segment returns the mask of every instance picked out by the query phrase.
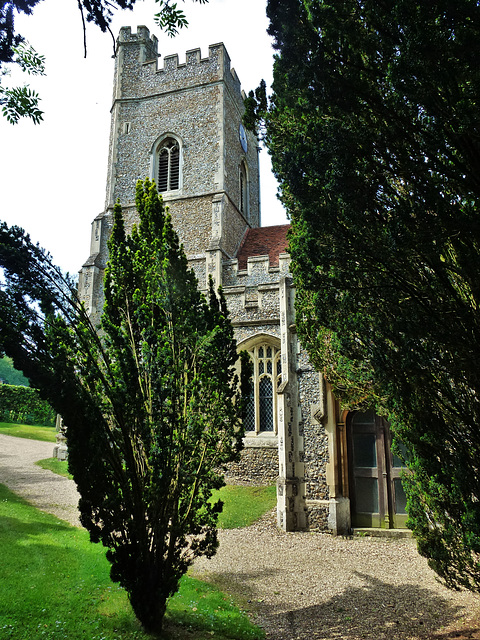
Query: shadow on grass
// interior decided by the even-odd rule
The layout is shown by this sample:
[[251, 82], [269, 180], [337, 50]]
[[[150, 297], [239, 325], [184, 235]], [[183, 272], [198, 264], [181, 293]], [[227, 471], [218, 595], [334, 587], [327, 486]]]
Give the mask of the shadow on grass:
[[[34, 508], [0, 484], [0, 547], [3, 556], [0, 562], [0, 638], [19, 640], [58, 640], [65, 638], [72, 640], [146, 640], [153, 637], [143, 632], [131, 609], [125, 592], [109, 580], [110, 567], [101, 546], [90, 544], [86, 531], [71, 526]], [[211, 587], [187, 576], [186, 582], [169, 607], [165, 633], [160, 637], [165, 640], [223, 640], [227, 638], [247, 640], [262, 638], [263, 634], [251, 626], [245, 617], [241, 616], [228, 598]]]

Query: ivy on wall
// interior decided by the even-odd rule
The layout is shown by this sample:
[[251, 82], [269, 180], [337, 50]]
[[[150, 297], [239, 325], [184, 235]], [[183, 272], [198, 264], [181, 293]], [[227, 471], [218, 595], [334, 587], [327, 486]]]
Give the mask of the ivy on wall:
[[47, 402], [42, 399], [36, 390], [29, 387], [0, 384], [0, 421], [7, 422], [12, 422], [22, 424], [30, 424], [48, 426], [54, 426], [56, 414]]

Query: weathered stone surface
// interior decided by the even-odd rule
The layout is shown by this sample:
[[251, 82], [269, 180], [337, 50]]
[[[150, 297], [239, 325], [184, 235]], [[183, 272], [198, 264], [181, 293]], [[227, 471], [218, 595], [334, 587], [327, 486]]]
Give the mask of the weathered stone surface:
[[226, 469], [225, 474], [225, 478], [227, 482], [240, 484], [263, 485], [275, 484], [278, 476], [278, 453], [276, 448], [251, 448], [247, 447], [242, 451], [240, 463], [230, 463]]

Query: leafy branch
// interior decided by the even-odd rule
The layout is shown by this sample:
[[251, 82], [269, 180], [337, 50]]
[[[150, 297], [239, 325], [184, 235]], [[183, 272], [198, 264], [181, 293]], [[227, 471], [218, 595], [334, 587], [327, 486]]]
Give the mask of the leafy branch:
[[[8, 74], [5, 65], [14, 64], [19, 66], [22, 71], [30, 75], [45, 75], [45, 58], [30, 46], [21, 34], [15, 32], [14, 12], [30, 15], [40, 0], [6, 0], [0, 4], [0, 78]], [[43, 113], [39, 108], [39, 95], [28, 86], [8, 88], [0, 84], [0, 103], [4, 117], [12, 124], [16, 124], [23, 117], [29, 118], [37, 125], [43, 118]], [[101, 32], [109, 32], [113, 42], [113, 55], [116, 55], [115, 37], [110, 28], [115, 11], [119, 9], [132, 9], [137, 0], [76, 0], [81, 18], [84, 37], [84, 55], [87, 56], [87, 44], [86, 25], [91, 22], [100, 28]], [[170, 0], [155, 0], [159, 5], [159, 12], [154, 15], [154, 21], [166, 34], [172, 37], [178, 34], [179, 30], [188, 26], [188, 21], [185, 14], [179, 7], [177, 3]], [[205, 5], [209, 0], [192, 0]]]

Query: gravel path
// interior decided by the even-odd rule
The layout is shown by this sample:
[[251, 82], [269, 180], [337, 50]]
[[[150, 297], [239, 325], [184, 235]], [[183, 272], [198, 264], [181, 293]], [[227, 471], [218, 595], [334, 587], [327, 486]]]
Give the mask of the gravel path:
[[[369, 640], [472, 639], [480, 639], [480, 597], [467, 592], [451, 592], [439, 584], [423, 558], [418, 555], [413, 541], [363, 538], [349, 539], [332, 537], [326, 534], [282, 533], [276, 530], [273, 514], [269, 514], [248, 529], [220, 531], [220, 549], [213, 559], [199, 559], [194, 566], [194, 573], [211, 581], [233, 596], [252, 613], [255, 621], [266, 630], [268, 640]], [[74, 483], [35, 466], [34, 461], [52, 456], [52, 444], [0, 435], [0, 482], [38, 507], [78, 526], [76, 507], [78, 497]]]
[[57, 475], [34, 464], [36, 461], [52, 457], [54, 444], [52, 443], [19, 438], [0, 434], [0, 482], [16, 493], [42, 510], [50, 513], [76, 526], [80, 526], [77, 507], [79, 498], [75, 483], [71, 480]]

